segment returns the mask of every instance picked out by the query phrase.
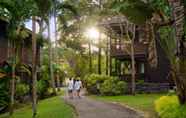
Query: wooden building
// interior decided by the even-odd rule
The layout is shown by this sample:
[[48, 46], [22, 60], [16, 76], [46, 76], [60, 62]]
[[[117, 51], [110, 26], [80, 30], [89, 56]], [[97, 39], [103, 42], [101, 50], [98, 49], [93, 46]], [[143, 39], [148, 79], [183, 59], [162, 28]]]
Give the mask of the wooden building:
[[[32, 46], [31, 48], [32, 42], [32, 31], [26, 28], [22, 28], [20, 31], [21, 33], [24, 29], [25, 36], [26, 35], [24, 39], [20, 41], [19, 42], [19, 48], [18, 53], [20, 61], [20, 62], [28, 65], [31, 66], [32, 62]], [[0, 19], [0, 63], [1, 63], [8, 60], [11, 56], [15, 56], [14, 55], [15, 48], [14, 48], [8, 43], [8, 39], [7, 32], [8, 22]], [[38, 57], [37, 62], [38, 60], [37, 64], [39, 64], [40, 58], [39, 60], [40, 56], [40, 45], [38, 42], [37, 47], [37, 59]]]
[[[147, 30], [148, 25], [143, 25], [141, 26], [136, 26], [135, 29], [134, 50], [135, 63], [136, 77], [136, 82], [143, 79], [144, 83], [158, 83], [158, 85], [170, 85], [172, 82], [169, 75], [170, 69], [170, 64], [168, 59], [164, 51], [160, 45], [159, 40], [160, 36], [156, 35], [156, 43], [157, 57], [158, 63], [156, 68], [151, 67], [149, 62], [148, 61], [148, 53], [149, 55], [148, 49], [149, 43], [146, 39], [147, 37], [147, 33], [146, 28]], [[125, 37], [126, 37], [126, 26], [129, 21], [123, 16], [116, 16], [114, 17], [105, 19], [98, 25], [103, 28], [108, 37], [109, 35], [110, 53], [110, 75], [114, 76], [118, 76], [121, 80], [124, 80], [131, 83], [131, 41], [127, 41]], [[130, 29], [128, 29], [129, 31], [130, 33]]]
[[[8, 44], [8, 39], [7, 32], [8, 22], [0, 19], [0, 67], [1, 67], [9, 61], [15, 58], [15, 47], [12, 47], [9, 42]], [[23, 28], [19, 31], [24, 31], [26, 34], [24, 39], [20, 41], [19, 42], [19, 48], [17, 48], [18, 52], [18, 58], [20, 63], [27, 65], [30, 69], [31, 72], [32, 64], [32, 31], [28, 30], [30, 29]], [[40, 45], [38, 42], [37, 46], [36, 55], [38, 68], [38, 72], [39, 72], [40, 58]], [[28, 78], [29, 77], [26, 73], [21, 71], [19, 69], [15, 72], [21, 76], [21, 78]], [[24, 80], [26, 79], [22, 79]], [[30, 78], [29, 80], [31, 80]]]

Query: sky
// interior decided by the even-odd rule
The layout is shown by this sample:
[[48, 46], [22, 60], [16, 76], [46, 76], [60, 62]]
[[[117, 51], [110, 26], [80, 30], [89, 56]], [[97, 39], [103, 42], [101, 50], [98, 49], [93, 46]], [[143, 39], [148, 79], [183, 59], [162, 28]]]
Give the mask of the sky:
[[[51, 35], [50, 39], [51, 38], [54, 43], [55, 39], [55, 30], [54, 21], [54, 17], [51, 17], [50, 22], [50, 28], [51, 32], [50, 30]], [[31, 30], [32, 30], [32, 20], [29, 20], [29, 21], [25, 23], [26, 27], [27, 28]], [[36, 31], [38, 34], [39, 30], [39, 26], [40, 25], [36, 24]], [[43, 34], [44, 34], [44, 36], [48, 37], [47, 29], [46, 29]]]
[[[88, 28], [87, 27], [86, 35], [88, 35], [89, 40], [92, 40], [92, 42], [97, 43], [98, 43], [98, 36], [99, 34], [96, 28], [92, 27]], [[51, 17], [50, 22], [50, 28], [51, 32], [50, 30], [51, 37], [50, 37], [53, 43], [55, 40], [55, 28], [54, 21], [54, 17]], [[31, 31], [32, 29], [32, 20], [29, 20], [29, 21], [25, 23], [26, 28], [30, 29]], [[98, 51], [98, 48], [92, 45], [92, 51]], [[36, 32], [39, 32], [39, 26], [40, 25], [36, 24]], [[48, 37], [47, 29], [46, 29], [43, 34], [44, 34], [44, 36]], [[88, 45], [84, 46], [86, 45], [83, 46], [88, 47]]]

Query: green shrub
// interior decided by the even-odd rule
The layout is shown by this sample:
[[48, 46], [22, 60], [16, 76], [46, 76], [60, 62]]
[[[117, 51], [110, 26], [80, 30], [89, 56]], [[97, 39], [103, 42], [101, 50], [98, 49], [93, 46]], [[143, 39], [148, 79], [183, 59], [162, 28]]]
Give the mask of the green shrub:
[[119, 95], [123, 94], [127, 92], [127, 83], [123, 81], [119, 81], [119, 79], [115, 87], [115, 95]]
[[109, 77], [108, 80], [106, 80], [101, 84], [100, 91], [102, 95], [120, 95], [124, 93], [126, 89], [126, 83], [122, 81], [120, 81], [116, 78], [112, 77]]
[[85, 85], [88, 91], [89, 92], [93, 94], [99, 94], [100, 93], [99, 88], [100, 90], [100, 84], [102, 83], [110, 77], [105, 75], [91, 74], [91, 75], [87, 75], [84, 79]]
[[89, 93], [94, 94], [111, 95], [119, 95], [124, 93], [126, 89], [126, 85], [127, 86], [125, 82], [121, 81], [120, 82], [117, 78], [108, 76], [106, 75], [102, 75], [93, 74], [86, 76], [84, 79], [85, 85]]
[[16, 85], [16, 96], [22, 96], [26, 95], [29, 91], [29, 86], [25, 84], [21, 83], [20, 83]]
[[9, 93], [9, 82], [10, 78], [4, 77], [5, 78], [0, 78], [0, 109], [7, 108], [9, 103], [10, 98]]
[[136, 83], [136, 84], [141, 85], [143, 85], [145, 83], [144, 80], [138, 80]]
[[186, 118], [186, 105], [182, 105], [184, 106], [179, 105], [179, 102], [177, 96], [164, 96], [155, 101], [155, 109], [157, 113], [158, 113], [161, 118]]
[[40, 99], [41, 98], [45, 98], [47, 96], [49, 85], [48, 81], [44, 80], [39, 80], [37, 83], [37, 91]]

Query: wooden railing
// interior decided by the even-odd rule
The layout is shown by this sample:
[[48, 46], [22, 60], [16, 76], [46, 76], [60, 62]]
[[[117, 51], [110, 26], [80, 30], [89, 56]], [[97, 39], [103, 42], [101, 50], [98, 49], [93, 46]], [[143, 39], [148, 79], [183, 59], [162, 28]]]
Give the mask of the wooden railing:
[[[130, 56], [131, 50], [131, 44], [127, 43], [114, 43], [112, 44], [111, 45], [111, 51], [110, 49], [111, 56]], [[138, 55], [146, 55], [147, 53], [147, 44], [137, 43], [134, 44], [135, 53], [136, 57]]]

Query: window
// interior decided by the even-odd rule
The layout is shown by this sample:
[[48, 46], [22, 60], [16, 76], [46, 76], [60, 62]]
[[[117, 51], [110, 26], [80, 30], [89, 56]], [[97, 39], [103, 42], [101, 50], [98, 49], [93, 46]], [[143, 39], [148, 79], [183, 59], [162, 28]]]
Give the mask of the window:
[[146, 64], [142, 63], [140, 65], [140, 73], [143, 74], [145, 73], [145, 65]]

